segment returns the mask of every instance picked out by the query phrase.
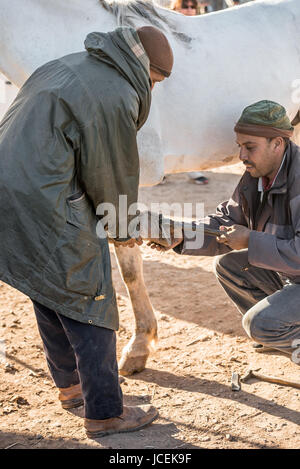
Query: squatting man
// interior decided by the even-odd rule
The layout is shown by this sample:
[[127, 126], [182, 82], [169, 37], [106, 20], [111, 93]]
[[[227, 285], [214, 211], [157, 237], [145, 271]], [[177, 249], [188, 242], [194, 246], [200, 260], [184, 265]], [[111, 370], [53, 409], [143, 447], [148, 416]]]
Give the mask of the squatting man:
[[[138, 29], [123, 27], [107, 33], [95, 32], [88, 35], [85, 41], [85, 51], [68, 55], [50, 62], [38, 68], [26, 82], [0, 124], [0, 197], [1, 201], [0, 258], [0, 278], [32, 299], [50, 373], [59, 391], [59, 399], [65, 409], [84, 404], [86, 434], [90, 437], [137, 430], [152, 422], [159, 415], [154, 406], [125, 406], [119, 382], [117, 361], [115, 332], [118, 328], [118, 312], [112, 283], [110, 258], [107, 238], [98, 238], [96, 232], [98, 205], [105, 202], [113, 204], [118, 211], [119, 195], [126, 195], [129, 205], [137, 202], [139, 179], [139, 160], [136, 137], [138, 131], [146, 121], [150, 110], [151, 90], [155, 84], [170, 76], [173, 65], [173, 53], [167, 38], [158, 28], [146, 26]], [[119, 234], [118, 227], [115, 242], [122, 246], [133, 246], [138, 240]]]
[[[182, 232], [172, 241], [171, 245], [178, 254], [216, 256], [214, 260], [214, 270], [217, 278], [227, 294], [243, 315], [242, 324], [249, 337], [255, 341], [254, 347], [266, 347], [276, 349], [288, 354], [295, 363], [300, 363], [300, 197], [300, 148], [290, 140], [294, 130], [284, 108], [275, 102], [264, 100], [246, 107], [235, 127], [236, 141], [240, 149], [239, 157], [246, 169], [230, 200], [219, 205], [215, 213], [202, 220], [212, 229], [219, 229], [221, 234], [218, 238], [205, 235], [201, 248], [188, 248], [191, 239]], [[157, 245], [158, 240], [149, 243], [151, 247], [162, 251], [166, 248]]]

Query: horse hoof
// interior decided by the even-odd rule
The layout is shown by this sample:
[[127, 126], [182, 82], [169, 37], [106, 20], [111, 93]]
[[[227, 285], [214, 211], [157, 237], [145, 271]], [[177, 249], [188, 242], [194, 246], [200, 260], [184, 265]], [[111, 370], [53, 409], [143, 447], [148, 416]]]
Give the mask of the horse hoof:
[[119, 374], [123, 376], [129, 376], [135, 373], [141, 372], [145, 369], [147, 360], [149, 355], [145, 355], [137, 357], [132, 357], [128, 356], [123, 359], [122, 357], [119, 364]]

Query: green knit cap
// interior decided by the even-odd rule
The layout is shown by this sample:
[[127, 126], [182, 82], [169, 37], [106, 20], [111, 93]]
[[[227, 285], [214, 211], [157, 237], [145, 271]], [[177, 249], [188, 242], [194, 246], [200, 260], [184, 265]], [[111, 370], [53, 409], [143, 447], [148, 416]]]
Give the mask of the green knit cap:
[[274, 101], [262, 100], [249, 106], [244, 109], [240, 118], [236, 125], [234, 130], [239, 133], [243, 133], [251, 135], [265, 136], [267, 137], [272, 136], [271, 134], [275, 133], [275, 136], [280, 135], [288, 137], [291, 137], [294, 129], [287, 115], [284, 107]]

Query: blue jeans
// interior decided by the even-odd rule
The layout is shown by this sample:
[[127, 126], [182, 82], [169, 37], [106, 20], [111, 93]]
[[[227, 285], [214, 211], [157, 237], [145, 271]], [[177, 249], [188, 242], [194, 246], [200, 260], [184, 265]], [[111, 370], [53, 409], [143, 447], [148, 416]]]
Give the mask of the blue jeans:
[[120, 416], [123, 410], [123, 397], [119, 382], [116, 354], [116, 333], [112, 330], [78, 322], [57, 313], [33, 300], [34, 309], [41, 338], [43, 342], [47, 363], [53, 379], [57, 387], [64, 388], [77, 384], [81, 384], [85, 410], [85, 417], [91, 419], [105, 419]]

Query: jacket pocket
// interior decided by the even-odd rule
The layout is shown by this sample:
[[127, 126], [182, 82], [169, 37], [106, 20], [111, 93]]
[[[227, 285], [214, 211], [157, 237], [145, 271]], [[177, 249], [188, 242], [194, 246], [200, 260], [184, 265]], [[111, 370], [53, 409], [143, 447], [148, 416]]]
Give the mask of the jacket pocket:
[[87, 231], [83, 230], [67, 221], [63, 232], [58, 241], [55, 249], [47, 265], [44, 270], [44, 280], [54, 284], [57, 288], [78, 294], [88, 296], [94, 296], [101, 292], [103, 278], [101, 249], [98, 243], [95, 243], [91, 234]]
[[86, 231], [90, 231], [92, 235], [96, 233], [96, 215], [93, 211], [92, 207], [87, 198], [86, 194], [82, 191], [71, 196], [67, 200], [67, 221], [71, 224], [80, 228]]

